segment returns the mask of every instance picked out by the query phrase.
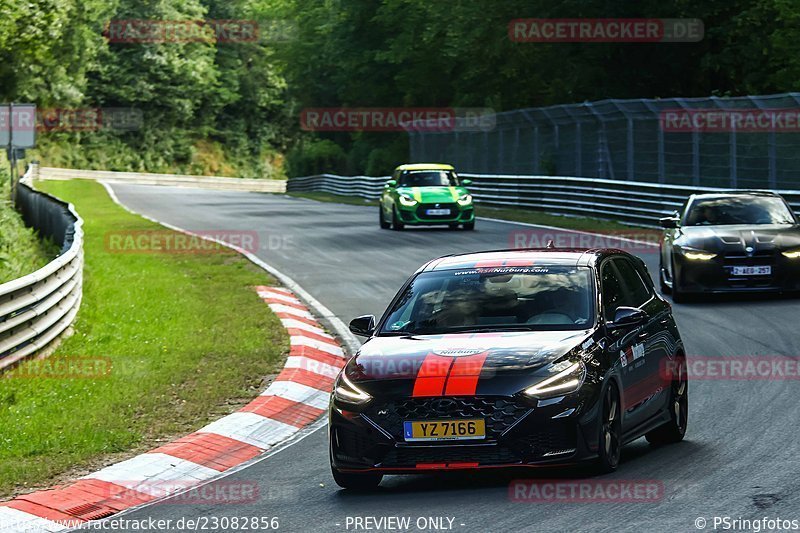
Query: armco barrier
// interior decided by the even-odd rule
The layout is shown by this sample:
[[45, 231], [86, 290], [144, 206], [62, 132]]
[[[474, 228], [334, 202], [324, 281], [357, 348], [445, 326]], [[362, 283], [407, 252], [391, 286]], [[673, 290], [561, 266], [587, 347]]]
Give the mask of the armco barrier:
[[[477, 204], [500, 207], [540, 210], [556, 214], [610, 219], [645, 226], [657, 226], [657, 219], [669, 215], [681, 206], [689, 195], [696, 193], [721, 192], [729, 189], [710, 188], [574, 177], [466, 174], [459, 175], [473, 181], [469, 188]], [[373, 199], [378, 198], [388, 177], [342, 176], [325, 174], [290, 179], [287, 185], [287, 191], [315, 191]], [[800, 212], [800, 191], [778, 191], [784, 196], [796, 212]]]
[[31, 168], [18, 185], [16, 201], [26, 223], [38, 230], [43, 237], [48, 237], [61, 246], [61, 255], [40, 269], [23, 277], [0, 285], [0, 369], [8, 367], [46, 347], [50, 343], [70, 325], [76, 316], [82, 296], [83, 239], [82, 221], [72, 206], [51, 196], [31, 189]]
[[156, 185], [242, 191], [278, 193], [283, 193], [286, 189], [286, 181], [282, 180], [262, 179], [249, 179], [225, 177], [195, 176], [185, 175], [85, 170], [34, 166], [34, 178], [53, 180], [82, 179], [102, 180], [111, 183], [129, 183], [147, 185]]

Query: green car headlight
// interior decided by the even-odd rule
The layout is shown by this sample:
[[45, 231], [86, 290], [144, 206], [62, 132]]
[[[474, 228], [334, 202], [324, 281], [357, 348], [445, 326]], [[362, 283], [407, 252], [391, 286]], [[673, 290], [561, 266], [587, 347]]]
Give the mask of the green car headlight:
[[399, 197], [400, 204], [407, 207], [411, 207], [417, 204], [418, 202], [413, 198], [407, 195], [401, 194]]
[[472, 204], [473, 199], [471, 194], [466, 194], [462, 195], [458, 198], [457, 203], [462, 206], [464, 206]]

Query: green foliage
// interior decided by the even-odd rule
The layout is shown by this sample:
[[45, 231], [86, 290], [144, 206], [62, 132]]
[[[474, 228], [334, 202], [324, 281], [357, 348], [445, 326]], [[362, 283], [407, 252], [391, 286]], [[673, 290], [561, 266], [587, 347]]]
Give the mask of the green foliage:
[[20, 215], [13, 208], [9, 199], [9, 184], [8, 173], [0, 171], [0, 226], [0, 283], [4, 283], [31, 273], [44, 266], [58, 254], [58, 247], [49, 241], [41, 241], [34, 230], [25, 226]]
[[346, 157], [343, 149], [331, 140], [310, 140], [298, 143], [288, 152], [286, 162], [288, 175], [298, 176], [326, 173], [335, 173], [346, 172]]

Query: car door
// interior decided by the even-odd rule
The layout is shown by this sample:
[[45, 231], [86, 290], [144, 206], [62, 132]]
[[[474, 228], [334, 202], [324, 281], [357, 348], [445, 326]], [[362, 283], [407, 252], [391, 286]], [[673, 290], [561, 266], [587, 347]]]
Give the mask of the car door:
[[[620, 392], [623, 406], [623, 432], [642, 422], [644, 418], [629, 399], [636, 395], [637, 383], [646, 377], [646, 373], [640, 366], [635, 364], [636, 358], [633, 351], [639, 332], [639, 328], [632, 330], [625, 330], [607, 331], [607, 351], [612, 359], [612, 365], [617, 369], [622, 381], [622, 388]], [[600, 268], [602, 313], [604, 322], [613, 321], [617, 308], [630, 305], [628, 294], [617, 269], [613, 258], [605, 259]]]
[[626, 397], [626, 403], [637, 412], [637, 418], [645, 420], [657, 414], [663, 403], [660, 399], [665, 387], [660, 372], [660, 366], [667, 356], [668, 348], [670, 344], [669, 332], [663, 322], [668, 311], [667, 306], [655, 294], [649, 275], [642, 272], [644, 265], [637, 266], [632, 258], [620, 257], [613, 260], [626, 294], [627, 305], [641, 309], [647, 313], [649, 318], [647, 323], [632, 331], [631, 355], [634, 361], [625, 369], [636, 378]]

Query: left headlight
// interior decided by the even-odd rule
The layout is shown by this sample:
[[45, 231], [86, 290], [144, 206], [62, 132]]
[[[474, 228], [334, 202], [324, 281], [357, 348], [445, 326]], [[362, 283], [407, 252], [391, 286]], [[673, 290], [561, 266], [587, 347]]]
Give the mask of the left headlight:
[[335, 398], [343, 402], [353, 404], [363, 404], [369, 402], [372, 398], [369, 394], [360, 389], [348, 379], [344, 373], [342, 373], [339, 381], [333, 392]]
[[524, 394], [540, 399], [564, 395], [574, 392], [579, 389], [585, 379], [586, 369], [582, 361], [576, 362], [565, 362], [566, 368], [534, 385], [524, 390]]
[[472, 204], [473, 199], [472, 198], [471, 194], [466, 193], [468, 194], [461, 195], [457, 201], [459, 205], [464, 206]]
[[399, 194], [399, 199], [400, 203], [404, 206], [410, 207], [416, 205], [418, 202], [413, 198], [407, 195], [401, 194], [400, 196]]
[[718, 254], [707, 251], [689, 248], [679, 248], [679, 253], [689, 260], [702, 261], [707, 261], [715, 258]]
[[782, 252], [782, 255], [790, 259], [800, 259], [800, 249], [796, 249], [794, 250], [790, 250]]

